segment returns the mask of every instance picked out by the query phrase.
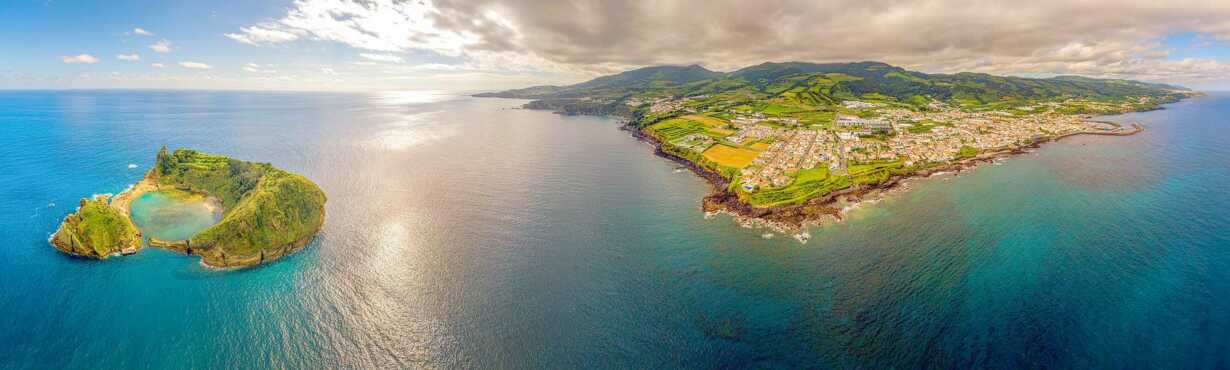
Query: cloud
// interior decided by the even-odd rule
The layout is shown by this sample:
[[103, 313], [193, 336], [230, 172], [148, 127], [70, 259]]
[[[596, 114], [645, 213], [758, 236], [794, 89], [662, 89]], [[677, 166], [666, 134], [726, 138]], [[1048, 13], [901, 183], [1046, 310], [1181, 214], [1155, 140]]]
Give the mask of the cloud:
[[1172, 60], [1159, 40], [1178, 31], [1204, 34], [1213, 39], [1230, 40], [1230, 2], [1199, 0], [1159, 2], [1152, 0], [1037, 0], [1013, 5], [1008, 12], [1002, 3], [973, 0], [827, 0], [764, 0], [751, 6], [744, 0], [613, 1], [593, 0], [554, 1], [550, 0], [298, 0], [281, 16], [226, 35], [234, 40], [255, 45], [305, 39], [339, 43], [363, 51], [377, 53], [427, 52], [454, 59], [472, 69], [563, 72], [592, 75], [648, 65], [699, 63], [711, 68], [727, 70], [768, 61], [830, 62], [876, 60], [930, 72], [974, 71], [1005, 74], [1064, 73], [1156, 79], [1226, 78], [1218, 74], [1226, 60]]
[[268, 24], [246, 27], [242, 27], [239, 33], [226, 33], [224, 36], [238, 42], [256, 46], [263, 44], [272, 44], [293, 41], [299, 38], [301, 31], [294, 29], [284, 29], [275, 24]]
[[154, 33], [148, 31], [141, 28], [135, 28], [130, 32], [133, 34], [144, 36], [154, 36]]
[[268, 69], [269, 65], [263, 66], [256, 63], [250, 63], [245, 64], [242, 68], [242, 70], [252, 73], [262, 73], [267, 74], [276, 73], [276, 70]]
[[150, 49], [158, 53], [168, 53], [172, 51], [171, 42], [165, 39], [161, 40], [148, 46]]
[[397, 1], [387, 0], [365, 1], [339, 0], [298, 0], [290, 10], [280, 19], [240, 29], [240, 33], [231, 33], [224, 36], [240, 42], [255, 45], [263, 43], [278, 43], [296, 40], [303, 36], [316, 40], [336, 42], [363, 50], [386, 52], [397, 52], [415, 49], [426, 50], [449, 56], [459, 56], [466, 47], [479, 40], [467, 32], [455, 32], [436, 26], [434, 5], [429, 1]]
[[363, 53], [359, 53], [360, 57], [371, 60], [383, 62], [400, 63], [404, 63], [404, 58], [394, 55], [385, 54]]
[[74, 56], [62, 56], [61, 59], [64, 63], [73, 64], [81, 63], [82, 64], [94, 64], [99, 62], [100, 60], [92, 55], [86, 54], [81, 54]]
[[185, 61], [177, 63], [182, 67], [190, 69], [200, 69], [205, 70], [214, 68], [212, 66], [207, 64], [198, 62]]
[[127, 61], [137, 61], [141, 60], [139, 55], [134, 53], [135, 54], [117, 54], [116, 57], [118, 60]]
[[333, 68], [325, 67], [320, 69], [321, 73], [327, 75], [337, 75], [337, 73]]
[[165, 67], [165, 65], [161, 63], [151, 63], [151, 67], [160, 69]]

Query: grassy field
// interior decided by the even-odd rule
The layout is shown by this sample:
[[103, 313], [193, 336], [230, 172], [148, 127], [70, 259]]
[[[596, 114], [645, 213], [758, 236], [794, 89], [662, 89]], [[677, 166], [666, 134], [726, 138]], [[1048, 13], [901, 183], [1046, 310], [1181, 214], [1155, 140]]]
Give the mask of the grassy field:
[[755, 142], [747, 146], [750, 149], [758, 151], [762, 151], [766, 150], [770, 147], [770, 143], [760, 142]]
[[978, 149], [967, 145], [964, 145], [959, 148], [957, 158], [970, 158], [976, 156], [978, 153]]
[[801, 170], [796, 173], [794, 182], [799, 183], [814, 181], [821, 181], [827, 179], [829, 175], [828, 169], [824, 165], [824, 163], [820, 163], [816, 168], [811, 169]]
[[721, 166], [739, 169], [744, 168], [760, 153], [756, 151], [719, 144], [711, 147], [703, 153], [705, 158]]
[[715, 138], [721, 138], [733, 134], [733, 131], [725, 128], [730, 123], [718, 118], [700, 115], [688, 115], [686, 116], [668, 119], [657, 123], [649, 127], [649, 132], [664, 141], [670, 141], [680, 137], [695, 133], [702, 133]]
[[894, 173], [904, 168], [903, 162], [899, 161], [890, 161], [888, 162], [878, 162], [862, 164], [857, 164], [848, 166], [848, 174], [854, 184], [877, 184], [885, 181]]
[[679, 118], [681, 119], [700, 123], [708, 127], [713, 128], [718, 128], [723, 127], [729, 124], [729, 122], [713, 117], [706, 116], [702, 115], [687, 115]]
[[808, 199], [848, 187], [851, 183], [850, 178], [845, 176], [830, 176], [826, 168], [822, 165], [812, 169], [800, 171], [794, 175], [795, 179], [791, 184], [781, 188], [755, 192], [750, 194], [742, 193], [746, 199], [751, 205], [758, 207], [771, 207], [802, 203]]
[[676, 139], [690, 134], [699, 133], [704, 133], [707, 129], [705, 125], [699, 122], [678, 118], [673, 118], [654, 124], [648, 128], [650, 134], [664, 141], [672, 141]]
[[951, 127], [952, 123], [948, 123], [931, 120], [922, 120], [913, 124], [908, 130], [911, 133], [918, 134], [931, 132], [934, 128], [943, 126], [946, 127]]

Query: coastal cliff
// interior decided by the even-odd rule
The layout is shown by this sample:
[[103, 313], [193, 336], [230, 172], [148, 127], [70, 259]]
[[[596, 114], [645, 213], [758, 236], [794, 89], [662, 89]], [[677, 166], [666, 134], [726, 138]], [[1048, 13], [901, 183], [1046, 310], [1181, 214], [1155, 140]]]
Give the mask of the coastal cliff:
[[93, 198], [81, 199], [79, 208], [73, 213], [68, 215], [50, 240], [52, 245], [59, 251], [82, 258], [104, 259], [114, 255], [133, 253], [141, 247], [140, 234], [125, 215], [118, 209], [111, 206], [109, 196], [97, 196]]

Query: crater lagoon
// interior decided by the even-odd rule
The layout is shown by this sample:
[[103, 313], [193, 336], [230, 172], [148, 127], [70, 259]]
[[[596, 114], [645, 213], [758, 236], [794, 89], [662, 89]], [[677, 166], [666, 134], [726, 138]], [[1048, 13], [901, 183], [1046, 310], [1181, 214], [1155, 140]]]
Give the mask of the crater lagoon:
[[220, 220], [222, 213], [221, 207], [217, 200], [202, 195], [170, 190], [145, 192], [131, 201], [130, 217], [142, 233], [146, 236], [168, 241], [185, 240], [215, 224]]

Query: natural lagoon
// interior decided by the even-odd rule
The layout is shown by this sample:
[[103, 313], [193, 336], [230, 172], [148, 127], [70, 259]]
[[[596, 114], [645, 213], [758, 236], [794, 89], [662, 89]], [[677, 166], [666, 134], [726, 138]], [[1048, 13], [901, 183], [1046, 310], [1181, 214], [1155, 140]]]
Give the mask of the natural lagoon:
[[220, 203], [217, 199], [199, 194], [170, 189], [143, 193], [131, 202], [130, 217], [145, 236], [167, 241], [185, 240], [220, 221], [222, 211]]

